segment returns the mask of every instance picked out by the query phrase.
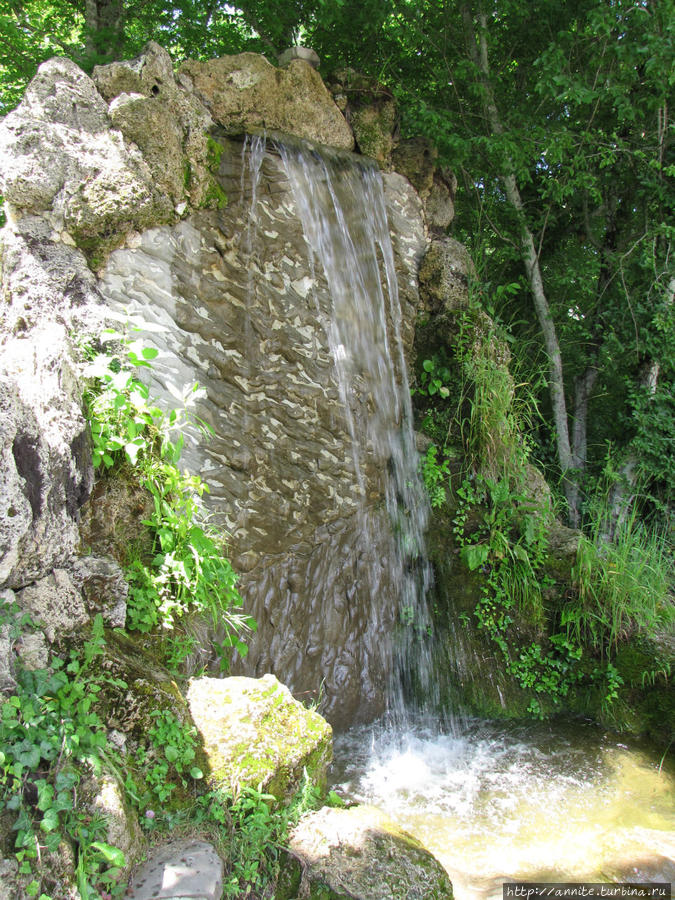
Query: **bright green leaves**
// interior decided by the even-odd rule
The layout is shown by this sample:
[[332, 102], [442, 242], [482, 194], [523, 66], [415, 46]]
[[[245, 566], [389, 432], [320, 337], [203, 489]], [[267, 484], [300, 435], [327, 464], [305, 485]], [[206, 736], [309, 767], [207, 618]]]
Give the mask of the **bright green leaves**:
[[145, 805], [151, 804], [153, 800], [163, 804], [169, 799], [180, 783], [186, 789], [189, 785], [188, 777], [193, 780], [202, 780], [203, 771], [194, 763], [197, 745], [197, 733], [195, 727], [183, 725], [172, 711], [166, 710], [156, 710], [151, 713], [153, 723], [148, 731], [148, 745], [137, 752], [137, 761], [141, 767], [149, 794], [144, 801]]

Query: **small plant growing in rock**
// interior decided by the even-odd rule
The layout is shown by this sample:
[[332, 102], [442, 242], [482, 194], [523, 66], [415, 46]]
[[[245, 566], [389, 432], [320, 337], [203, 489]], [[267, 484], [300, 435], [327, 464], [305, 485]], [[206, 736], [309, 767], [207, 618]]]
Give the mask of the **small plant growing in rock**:
[[118, 332], [108, 331], [102, 336], [106, 344], [115, 342], [120, 350], [96, 354], [84, 372], [91, 379], [86, 398], [93, 442], [94, 467], [105, 470], [122, 463], [132, 466], [140, 482], [150, 493], [153, 503], [152, 515], [143, 523], [153, 536], [153, 556], [149, 559], [135, 559], [127, 568], [130, 590], [126, 626], [131, 630], [147, 632], [159, 627], [171, 630], [178, 619], [191, 612], [208, 616], [215, 627], [224, 628], [226, 634], [218, 646], [220, 656], [235, 649], [243, 656], [248, 650], [240, 635], [242, 631], [256, 629], [255, 621], [241, 612], [242, 600], [236, 588], [236, 576], [225, 554], [223, 535], [208, 523], [202, 499], [208, 488], [200, 478], [181, 471], [177, 466], [183, 447], [183, 430], [188, 419], [208, 434], [210, 428], [186, 411], [189, 401], [198, 395], [198, 385], [190, 386], [183, 394], [184, 408], [164, 412], [150, 396], [148, 388], [137, 378], [136, 371], [150, 368], [159, 351], [136, 341], [130, 341]]

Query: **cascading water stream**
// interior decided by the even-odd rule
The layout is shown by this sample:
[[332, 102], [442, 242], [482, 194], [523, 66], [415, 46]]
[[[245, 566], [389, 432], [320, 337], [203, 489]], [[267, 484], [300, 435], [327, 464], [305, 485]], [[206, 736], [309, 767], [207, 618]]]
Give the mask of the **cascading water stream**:
[[[400, 325], [401, 315], [398, 288], [380, 173], [374, 163], [345, 161], [340, 156], [279, 142], [278, 147], [300, 216], [313, 270], [319, 265], [327, 281], [333, 306], [324, 324], [334, 363], [351, 440], [355, 474], [363, 503], [361, 510], [364, 540], [369, 540], [369, 520], [365, 511], [366, 491], [365, 466], [376, 465], [383, 469], [387, 510], [392, 525], [394, 581], [399, 587], [399, 596], [388, 599], [399, 608], [400, 633], [388, 651], [393, 655], [388, 703], [390, 719], [401, 726], [408, 718], [412, 704], [418, 714], [434, 698], [427, 643], [430, 624], [426, 598], [431, 573], [424, 549], [424, 534], [428, 519], [428, 505], [418, 471], [407, 371]], [[412, 665], [419, 689], [418, 704], [405, 688], [412, 679]]]

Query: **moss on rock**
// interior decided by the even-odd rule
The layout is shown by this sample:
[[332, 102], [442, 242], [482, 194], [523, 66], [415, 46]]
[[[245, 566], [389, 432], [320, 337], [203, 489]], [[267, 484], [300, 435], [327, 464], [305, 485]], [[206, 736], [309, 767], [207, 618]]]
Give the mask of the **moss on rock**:
[[260, 679], [233, 677], [224, 679], [198, 678], [191, 681], [186, 695], [193, 719], [202, 737], [208, 762], [208, 778], [211, 786], [236, 792], [243, 787], [259, 788], [283, 803], [290, 801], [300, 786], [305, 772], [310, 781], [321, 789], [325, 789], [327, 767], [332, 757], [332, 729], [318, 713], [305, 709], [273, 675], [265, 675]]
[[[452, 882], [440, 863], [419, 841], [403, 830], [380, 810], [373, 807], [357, 806], [349, 809], [324, 808], [304, 816], [291, 835], [289, 846], [291, 852], [300, 865], [302, 878], [297, 894], [317, 900], [417, 900], [453, 900]], [[286, 880], [292, 885], [297, 879], [297, 871], [295, 877], [291, 873]]]

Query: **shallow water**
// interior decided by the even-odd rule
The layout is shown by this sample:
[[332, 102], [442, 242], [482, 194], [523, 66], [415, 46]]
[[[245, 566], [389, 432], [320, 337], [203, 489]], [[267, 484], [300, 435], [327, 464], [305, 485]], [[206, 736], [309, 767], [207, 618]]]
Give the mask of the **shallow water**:
[[513, 725], [475, 721], [466, 723], [455, 734], [436, 735], [422, 729], [396, 736], [379, 725], [355, 729], [336, 739], [332, 782], [338, 791], [349, 798], [379, 806], [429, 848], [451, 874], [457, 900], [501, 898], [503, 882], [514, 880], [561, 882], [596, 881], [675, 881], [675, 773], [669, 759], [647, 748], [583, 723]]

